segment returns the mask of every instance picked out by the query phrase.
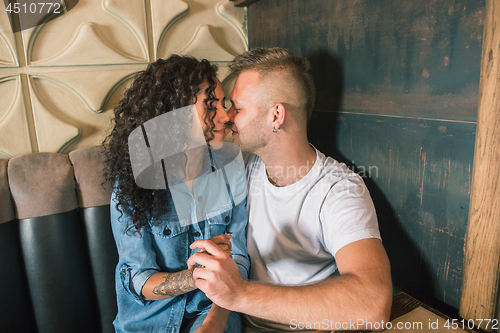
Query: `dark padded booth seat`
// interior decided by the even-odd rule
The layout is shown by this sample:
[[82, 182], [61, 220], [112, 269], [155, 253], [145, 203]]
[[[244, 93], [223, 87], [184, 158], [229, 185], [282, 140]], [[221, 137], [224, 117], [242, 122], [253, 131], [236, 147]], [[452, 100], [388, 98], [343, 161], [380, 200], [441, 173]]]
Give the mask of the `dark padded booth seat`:
[[114, 272], [118, 257], [111, 230], [109, 214], [110, 189], [103, 186], [102, 165], [102, 146], [74, 150], [68, 155], [52, 153], [36, 153], [15, 157], [9, 160], [0, 160], [0, 332], [37, 332], [41, 333], [74, 332], [114, 332], [112, 323], [117, 311], [114, 284]]

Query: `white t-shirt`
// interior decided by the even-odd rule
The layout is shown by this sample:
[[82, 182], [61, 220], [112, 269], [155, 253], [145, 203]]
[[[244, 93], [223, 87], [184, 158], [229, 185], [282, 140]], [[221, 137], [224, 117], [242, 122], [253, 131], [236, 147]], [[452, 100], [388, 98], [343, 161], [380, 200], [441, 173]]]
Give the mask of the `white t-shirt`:
[[251, 279], [259, 282], [286, 285], [299, 285], [323, 280], [331, 276], [336, 270], [335, 255], [338, 250], [349, 243], [366, 238], [380, 238], [377, 219], [373, 203], [362, 178], [342, 164], [316, 150], [316, 160], [313, 166], [305, 176], [294, 184], [283, 187], [274, 186], [269, 182], [263, 161], [256, 155], [247, 156], [248, 206], [249, 220], [247, 238], [248, 249], [251, 259]]

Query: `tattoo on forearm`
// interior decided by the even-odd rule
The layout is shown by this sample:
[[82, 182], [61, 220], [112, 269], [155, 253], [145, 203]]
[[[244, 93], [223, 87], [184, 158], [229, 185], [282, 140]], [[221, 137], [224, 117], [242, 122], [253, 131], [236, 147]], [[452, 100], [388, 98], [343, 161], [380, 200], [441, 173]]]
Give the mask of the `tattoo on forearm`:
[[193, 269], [189, 270], [185, 270], [178, 272], [174, 273], [170, 273], [164, 277], [165, 281], [153, 288], [153, 293], [157, 295], [172, 297], [180, 295], [196, 289], [195, 282], [193, 275]]

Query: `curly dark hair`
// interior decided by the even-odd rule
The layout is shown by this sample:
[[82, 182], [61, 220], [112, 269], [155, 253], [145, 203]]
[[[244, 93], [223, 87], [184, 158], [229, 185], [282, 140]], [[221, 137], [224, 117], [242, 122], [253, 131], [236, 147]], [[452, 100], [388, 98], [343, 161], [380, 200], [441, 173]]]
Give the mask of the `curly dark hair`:
[[198, 93], [207, 85], [205, 92], [207, 97], [204, 101], [206, 108], [204, 121], [206, 125], [205, 136], [207, 142], [213, 139], [214, 120], [216, 112], [215, 97], [217, 67], [206, 60], [199, 61], [193, 57], [173, 55], [166, 59], [160, 59], [148, 65], [147, 69], [137, 73], [130, 87], [125, 93], [118, 106], [114, 110], [114, 127], [110, 135], [106, 137], [103, 143], [105, 147], [104, 168], [106, 183], [115, 186], [117, 202], [116, 207], [119, 212], [130, 215], [136, 231], [140, 232], [141, 228], [149, 223], [152, 218], [157, 220], [160, 216], [171, 209], [171, 200], [169, 190], [152, 190], [139, 187], [135, 182], [130, 159], [128, 145], [128, 139], [131, 132], [149, 120], [167, 112], [196, 103]]

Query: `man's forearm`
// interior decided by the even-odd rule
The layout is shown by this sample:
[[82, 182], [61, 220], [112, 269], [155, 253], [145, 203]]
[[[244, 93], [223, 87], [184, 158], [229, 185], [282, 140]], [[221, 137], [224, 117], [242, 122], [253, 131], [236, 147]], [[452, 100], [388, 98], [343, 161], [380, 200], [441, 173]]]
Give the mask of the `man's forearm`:
[[[392, 296], [392, 288], [390, 284], [373, 281], [366, 282], [354, 275], [345, 275], [310, 285], [290, 287], [286, 286], [266, 285], [255, 283], [248, 283], [241, 299], [233, 310], [287, 325], [291, 324], [293, 320], [304, 323], [324, 322], [326, 320], [330, 323], [343, 323], [362, 319], [366, 322], [374, 323], [388, 320]], [[363, 326], [356, 329], [363, 329]]]
[[336, 262], [341, 276], [309, 285], [299, 286], [280, 286], [259, 284], [243, 280], [240, 276], [237, 265], [212, 243], [202, 240], [193, 243], [191, 248], [205, 248], [208, 254], [195, 253], [188, 260], [188, 267], [193, 267], [197, 264], [204, 267], [195, 268], [194, 273], [197, 287], [201, 290], [216, 304], [224, 308], [281, 323], [288, 324], [293, 320], [300, 320], [304, 322], [318, 322], [326, 319], [334, 323], [362, 319], [373, 323], [389, 320], [392, 300], [392, 286], [389, 260], [379, 239], [363, 239], [344, 246], [336, 254]]
[[194, 270], [185, 270], [173, 273], [160, 272], [154, 274], [147, 280], [142, 289], [142, 294], [146, 300], [156, 300], [174, 297], [188, 292], [197, 289], [195, 285], [194, 279], [192, 274]]

